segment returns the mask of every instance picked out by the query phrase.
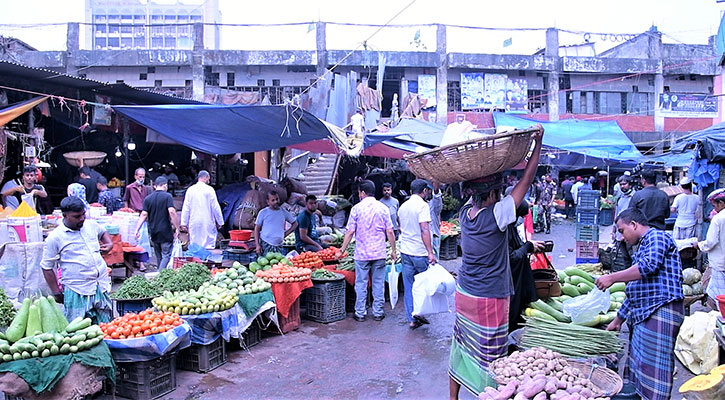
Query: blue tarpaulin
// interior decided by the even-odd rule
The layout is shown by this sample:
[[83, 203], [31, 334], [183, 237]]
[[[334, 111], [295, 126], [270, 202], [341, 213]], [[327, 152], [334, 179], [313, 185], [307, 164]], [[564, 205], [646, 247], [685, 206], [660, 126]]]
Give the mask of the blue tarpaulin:
[[681, 152], [686, 148], [694, 145], [699, 142], [700, 143], [699, 156], [711, 162], [720, 163], [725, 163], [725, 123], [721, 123], [699, 131], [696, 131], [677, 139], [672, 147], [673, 151]]
[[403, 118], [394, 128], [385, 133], [371, 133], [365, 136], [364, 145], [364, 149], [379, 143], [402, 150], [412, 152], [422, 152], [439, 146], [446, 127], [432, 122], [411, 118]]
[[153, 130], [177, 143], [201, 152], [221, 155], [269, 150], [320, 139], [331, 138], [331, 131], [335, 128], [300, 108], [282, 105], [276, 106], [235, 106], [199, 104], [177, 105], [125, 106], [113, 106], [114, 110], [147, 128]]
[[497, 127], [508, 126], [518, 129], [525, 129], [536, 124], [541, 124], [544, 128], [543, 146], [563, 150], [605, 160], [624, 161], [641, 161], [644, 157], [615, 121], [585, 121], [573, 119], [567, 119], [554, 122], [544, 122], [510, 115], [503, 113], [493, 113], [494, 120]]

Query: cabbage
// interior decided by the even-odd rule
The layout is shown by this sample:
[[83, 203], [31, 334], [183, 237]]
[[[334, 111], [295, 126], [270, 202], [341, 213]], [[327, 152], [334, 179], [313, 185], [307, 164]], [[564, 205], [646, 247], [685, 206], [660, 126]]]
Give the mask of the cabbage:
[[683, 270], [683, 280], [684, 284], [688, 285], [692, 285], [695, 283], [699, 282], [701, 278], [701, 272], [698, 270], [694, 268], [688, 268]]
[[689, 296], [693, 295], [693, 291], [692, 287], [686, 284], [684, 285], [683, 286], [683, 293], [685, 296]]

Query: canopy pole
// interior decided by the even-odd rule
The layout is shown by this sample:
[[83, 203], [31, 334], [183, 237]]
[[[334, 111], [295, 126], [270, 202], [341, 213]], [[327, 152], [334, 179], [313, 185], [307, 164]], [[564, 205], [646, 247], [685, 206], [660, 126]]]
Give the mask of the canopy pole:
[[125, 168], [124, 170], [125, 176], [125, 184], [127, 185], [130, 183], [129, 178], [129, 152], [128, 148], [129, 138], [129, 123], [127, 118], [123, 118], [123, 148]]
[[269, 156], [268, 151], [260, 151], [254, 153], [254, 173], [257, 177], [264, 178], [269, 178]]
[[607, 182], [606, 193], [607, 197], [609, 195], [610, 181], [610, 167], [611, 166], [607, 165]]

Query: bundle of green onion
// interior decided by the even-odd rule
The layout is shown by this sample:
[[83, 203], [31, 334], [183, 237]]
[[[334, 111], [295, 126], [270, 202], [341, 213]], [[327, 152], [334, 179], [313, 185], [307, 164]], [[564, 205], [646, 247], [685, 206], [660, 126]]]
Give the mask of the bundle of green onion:
[[608, 331], [572, 324], [546, 320], [534, 317], [526, 320], [522, 336], [519, 345], [524, 348], [543, 347], [569, 357], [584, 358], [607, 355], [620, 352], [623, 348], [622, 343], [618, 336], [617, 332]]

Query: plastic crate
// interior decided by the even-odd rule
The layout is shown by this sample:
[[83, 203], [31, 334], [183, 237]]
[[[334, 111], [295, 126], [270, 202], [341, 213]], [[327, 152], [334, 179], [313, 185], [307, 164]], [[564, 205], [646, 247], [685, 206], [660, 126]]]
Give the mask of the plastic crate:
[[282, 333], [288, 333], [299, 328], [301, 322], [300, 307], [300, 297], [298, 297], [292, 305], [289, 310], [288, 317], [283, 317], [280, 312], [278, 315], [279, 328]]
[[119, 300], [113, 300], [116, 304], [116, 309], [119, 315], [122, 316], [128, 313], [137, 313], [145, 310], [152, 307], [152, 298], [145, 299]]
[[602, 226], [609, 226], [613, 224], [614, 222], [614, 210], [612, 209], [601, 209], [599, 212], [599, 224]]
[[576, 241], [576, 258], [593, 259], [598, 259], [599, 243], [595, 241]]
[[599, 226], [595, 225], [577, 224], [576, 227], [576, 233], [575, 237], [576, 241], [599, 241]]
[[313, 280], [313, 287], [305, 289], [302, 294], [303, 301], [305, 306], [304, 318], [314, 321], [324, 323], [329, 323], [339, 321], [345, 319], [346, 315], [345, 288], [346, 284], [344, 279], [333, 281], [317, 281]]
[[599, 259], [597, 258], [576, 258], [576, 263], [579, 264], [594, 264], [599, 262]]
[[176, 365], [178, 369], [186, 370], [201, 373], [205, 373], [214, 369], [226, 363], [227, 357], [225, 342], [221, 336], [217, 340], [207, 345], [193, 344], [189, 347], [180, 351], [176, 360]]
[[355, 290], [353, 285], [345, 284], [345, 308], [346, 312], [355, 312], [356, 294]]
[[600, 205], [600, 200], [601, 192], [598, 190], [579, 190], [577, 197], [577, 207], [587, 208], [594, 209], [599, 209]]
[[125, 363], [117, 363], [117, 377], [114, 391], [116, 396], [123, 397], [135, 400], [150, 400], [159, 398], [175, 390], [176, 386], [176, 354], [171, 354], [149, 361]]
[[242, 264], [248, 265], [250, 263], [257, 260], [257, 253], [253, 251], [244, 253], [243, 252], [231, 251], [229, 249], [225, 249], [222, 254], [222, 258], [225, 260], [230, 260], [239, 262]]
[[261, 331], [262, 331], [258, 321], [255, 319], [247, 330], [243, 332], [239, 342], [245, 348], [250, 348], [260, 343], [262, 338]]
[[459, 235], [450, 236], [442, 240], [440, 246], [440, 260], [450, 260], [454, 259], [458, 257], [458, 241]]
[[599, 210], [583, 210], [577, 209], [576, 215], [578, 224], [593, 225], [598, 225], [599, 221]]

